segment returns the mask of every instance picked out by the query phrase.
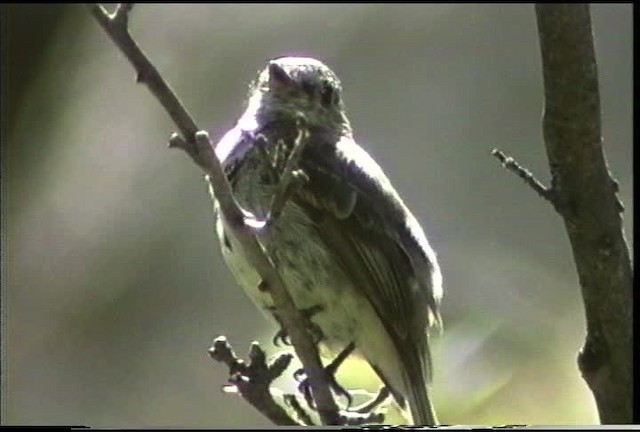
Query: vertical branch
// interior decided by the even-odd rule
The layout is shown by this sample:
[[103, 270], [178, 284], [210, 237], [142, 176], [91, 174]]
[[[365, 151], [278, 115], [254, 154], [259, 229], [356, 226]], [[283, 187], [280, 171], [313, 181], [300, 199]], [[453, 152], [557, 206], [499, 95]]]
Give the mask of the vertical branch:
[[601, 139], [600, 106], [597, 70], [589, 8], [587, 4], [535, 4], [543, 66], [545, 101], [543, 123], [544, 140], [551, 170], [554, 204], [564, 221], [571, 245], [579, 279], [584, 304], [587, 328], [586, 340], [578, 359], [580, 369], [594, 396], [602, 423], [631, 423], [633, 414], [632, 321], [632, 274], [630, 258], [622, 227], [622, 207], [617, 197], [617, 184], [608, 170]]

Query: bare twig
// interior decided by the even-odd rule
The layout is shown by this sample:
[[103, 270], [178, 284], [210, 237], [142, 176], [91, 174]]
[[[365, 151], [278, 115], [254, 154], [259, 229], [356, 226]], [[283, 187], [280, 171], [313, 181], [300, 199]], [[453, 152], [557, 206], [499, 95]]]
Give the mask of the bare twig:
[[539, 196], [548, 201], [555, 206], [554, 199], [553, 190], [546, 188], [541, 182], [540, 183], [530, 171], [520, 165], [516, 160], [511, 157], [506, 155], [501, 151], [497, 149], [493, 149], [492, 154], [494, 156], [502, 163], [503, 167], [516, 174], [528, 184]]
[[245, 213], [235, 200], [229, 183], [214, 153], [213, 146], [206, 133], [200, 130], [172, 90], [129, 34], [128, 25], [128, 14], [132, 8], [132, 4], [119, 5], [113, 15], [108, 14], [101, 5], [90, 4], [89, 9], [101, 26], [131, 63], [137, 72], [139, 81], [145, 84], [164, 107], [182, 134], [183, 139], [176, 135], [170, 141], [171, 146], [182, 148], [204, 170], [213, 186], [213, 193], [220, 206], [221, 214], [229, 224], [239, 242], [248, 261], [257, 271], [269, 290], [282, 321], [290, 336], [296, 353], [306, 370], [321, 419], [326, 425], [337, 425], [340, 421], [338, 409], [325, 379], [317, 348], [307, 330], [309, 328], [304, 317], [297, 309], [279, 273], [253, 234], [247, 228]]
[[209, 351], [210, 356], [216, 361], [224, 363], [229, 367], [230, 383], [246, 401], [277, 425], [284, 426], [300, 426], [301, 424], [292, 419], [282, 407], [276, 403], [270, 391], [270, 387], [273, 381], [281, 375], [290, 363], [292, 359], [291, 354], [282, 354], [268, 365], [266, 361], [266, 355], [257, 343], [252, 344], [249, 353], [249, 364], [245, 364], [242, 360], [237, 358], [231, 346], [224, 337], [218, 337]]
[[[110, 14], [99, 4], [89, 4], [88, 6], [92, 14], [101, 26], [131, 63], [137, 73], [137, 81], [145, 84], [163, 106], [187, 141], [192, 144], [194, 135], [199, 129], [171, 88], [162, 77], [155, 67], [148, 59], [130, 35], [128, 27], [128, 17], [135, 4], [127, 3], [118, 5], [114, 13]], [[185, 149], [190, 155], [195, 151], [191, 149]]]
[[586, 340], [579, 356], [579, 367], [595, 398], [601, 422], [617, 424], [633, 423], [633, 298], [632, 293], [633, 279], [630, 259], [622, 228], [621, 205], [616, 195], [617, 186], [608, 169], [602, 144], [600, 116], [600, 102], [596, 62], [589, 8], [588, 4], [535, 4], [543, 68], [545, 103], [543, 122], [544, 139], [551, 172], [555, 207], [563, 219], [569, 237], [578, 274], [585, 309], [587, 333]]

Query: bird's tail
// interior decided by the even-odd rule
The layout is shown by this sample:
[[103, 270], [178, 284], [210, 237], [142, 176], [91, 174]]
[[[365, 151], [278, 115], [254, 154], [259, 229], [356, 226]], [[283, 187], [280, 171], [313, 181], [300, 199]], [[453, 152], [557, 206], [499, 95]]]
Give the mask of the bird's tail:
[[398, 379], [390, 380], [376, 365], [372, 364], [374, 370], [383, 382], [387, 389], [390, 391], [398, 409], [398, 414], [405, 420], [405, 424], [410, 424], [418, 426], [434, 426], [438, 425], [437, 417], [429, 394], [427, 385], [430, 381], [431, 374], [429, 353], [427, 349], [427, 357], [423, 359], [420, 355], [411, 355], [402, 357], [404, 365], [404, 370], [402, 374], [402, 381], [400, 382], [400, 375], [395, 376]]
[[433, 426], [438, 425], [437, 417], [428, 390], [426, 377], [423, 373], [421, 376], [407, 377], [405, 384], [407, 390], [406, 395], [413, 422], [417, 426]]
[[436, 413], [429, 394], [429, 390], [428, 386], [431, 382], [432, 370], [432, 365], [430, 349], [427, 342], [422, 349], [409, 349], [405, 359], [405, 368], [406, 372], [403, 378], [405, 390], [404, 394], [407, 399], [413, 420], [413, 424], [417, 426], [434, 426], [438, 425]]

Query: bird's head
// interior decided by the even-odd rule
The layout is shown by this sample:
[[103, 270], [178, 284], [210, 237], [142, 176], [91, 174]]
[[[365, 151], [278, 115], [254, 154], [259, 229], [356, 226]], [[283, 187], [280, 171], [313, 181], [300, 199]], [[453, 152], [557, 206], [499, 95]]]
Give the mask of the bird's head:
[[259, 121], [286, 120], [301, 115], [310, 126], [333, 128], [337, 126], [348, 129], [348, 121], [344, 113], [341, 84], [335, 73], [323, 63], [313, 58], [301, 57], [282, 57], [270, 61], [258, 75], [251, 87], [251, 99], [258, 102], [257, 116]]

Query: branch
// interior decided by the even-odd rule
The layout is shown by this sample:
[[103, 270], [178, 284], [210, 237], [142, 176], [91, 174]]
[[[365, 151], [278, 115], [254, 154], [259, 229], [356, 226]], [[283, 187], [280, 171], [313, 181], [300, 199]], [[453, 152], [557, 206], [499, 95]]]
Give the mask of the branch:
[[[99, 4], [89, 4], [88, 6], [92, 14], [101, 26], [131, 63], [137, 73], [136, 81], [145, 84], [165, 109], [188, 142], [193, 142], [193, 137], [199, 129], [194, 121], [170, 87], [164, 80], [155, 67], [148, 59], [130, 35], [128, 28], [128, 16], [135, 4], [129, 3], [117, 5], [115, 12], [111, 15]], [[193, 158], [195, 154], [190, 153]]]
[[170, 141], [170, 146], [182, 148], [206, 173], [212, 186], [215, 199], [219, 202], [221, 214], [229, 223], [234, 235], [242, 246], [246, 259], [256, 270], [264, 283], [268, 288], [283, 324], [289, 334], [296, 353], [303, 364], [309, 380], [320, 416], [325, 425], [338, 425], [340, 420], [338, 409], [325, 379], [317, 348], [307, 330], [309, 328], [304, 317], [297, 309], [279, 273], [253, 234], [244, 212], [234, 198], [231, 187], [214, 152], [213, 145], [205, 132], [200, 130], [169, 86], [129, 34], [128, 25], [128, 14], [132, 8], [132, 4], [119, 4], [114, 14], [110, 16], [102, 6], [92, 3], [88, 8], [104, 30], [132, 64], [137, 73], [137, 81], [145, 84], [163, 106], [182, 134], [182, 139], [175, 134]]
[[633, 412], [632, 394], [633, 384], [632, 352], [633, 346], [632, 327], [632, 275], [631, 264], [622, 226], [621, 205], [617, 197], [617, 184], [608, 170], [601, 139], [600, 106], [596, 59], [594, 49], [589, 6], [585, 4], [535, 4], [543, 66], [545, 101], [543, 128], [546, 150], [551, 170], [554, 202], [556, 209], [563, 219], [569, 237], [578, 274], [584, 303], [587, 326], [586, 340], [579, 356], [579, 367], [595, 398], [602, 423], [631, 423]]
[[[224, 337], [218, 337], [209, 351], [210, 356], [215, 360], [228, 365], [232, 390], [236, 391], [250, 404], [276, 425], [283, 426], [303, 426], [290, 417], [284, 409], [275, 402], [270, 390], [271, 383], [281, 375], [291, 362], [292, 358], [291, 354], [282, 354], [268, 366], [266, 362], [266, 355], [257, 343], [252, 344], [249, 353], [249, 365], [245, 364], [242, 360], [237, 358], [231, 346]], [[292, 395], [285, 395], [285, 399], [296, 398]]]
[[553, 190], [547, 188], [539, 182], [531, 172], [519, 164], [516, 160], [509, 156], [506, 156], [501, 150], [494, 149], [491, 154], [494, 156], [502, 163], [503, 167], [516, 174], [528, 184], [539, 196], [553, 204], [555, 206]]

